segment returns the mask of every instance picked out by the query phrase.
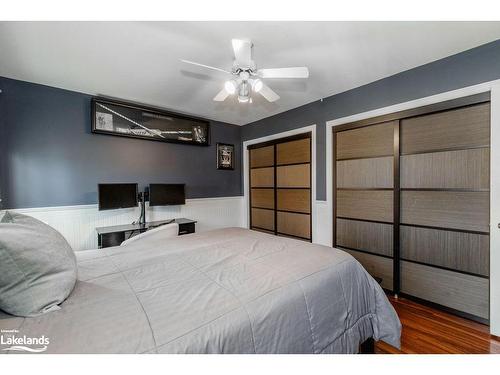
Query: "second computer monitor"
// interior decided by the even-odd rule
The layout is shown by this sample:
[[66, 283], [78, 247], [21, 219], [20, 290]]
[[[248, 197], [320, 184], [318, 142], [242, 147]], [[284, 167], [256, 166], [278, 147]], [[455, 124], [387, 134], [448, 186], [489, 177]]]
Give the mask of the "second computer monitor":
[[179, 205], [185, 204], [185, 184], [149, 184], [149, 206]]

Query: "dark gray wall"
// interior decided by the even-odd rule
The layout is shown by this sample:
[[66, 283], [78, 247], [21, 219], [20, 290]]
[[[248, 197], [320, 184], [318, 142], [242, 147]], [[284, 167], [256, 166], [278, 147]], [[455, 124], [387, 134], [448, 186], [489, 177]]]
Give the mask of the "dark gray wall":
[[[87, 204], [97, 203], [96, 187], [98, 182], [138, 182], [141, 188], [150, 183], [159, 182], [186, 183], [186, 194], [188, 198], [219, 197], [241, 195], [241, 127], [218, 122], [211, 122], [211, 147], [205, 147], [167, 143], [96, 134], [90, 132], [91, 117], [90, 104], [91, 96], [69, 91], [0, 77], [0, 139], [0, 190], [4, 208], [19, 208]], [[220, 171], [216, 169], [216, 142], [236, 144], [236, 167], [234, 171]]]
[[242, 130], [242, 141], [248, 140], [305, 126], [317, 124], [317, 200], [326, 200], [326, 178], [325, 151], [326, 121], [404, 102], [500, 78], [500, 40], [493, 42], [401, 73], [327, 98], [322, 102], [318, 101], [244, 126]]
[[[240, 142], [313, 124], [317, 124], [317, 199], [326, 200], [325, 127], [326, 121], [500, 78], [500, 40], [493, 42], [441, 60], [436, 61], [331, 97], [241, 127], [212, 121], [211, 132], [211, 146], [206, 148], [90, 134], [90, 96], [54, 88], [7, 79], [0, 77], [0, 131], [0, 190], [5, 208], [87, 204], [96, 202], [96, 184], [100, 182], [137, 181], [143, 186], [150, 182], [186, 182], [189, 198], [242, 195]], [[235, 143], [237, 159], [235, 171], [216, 171], [215, 166], [215, 142]]]

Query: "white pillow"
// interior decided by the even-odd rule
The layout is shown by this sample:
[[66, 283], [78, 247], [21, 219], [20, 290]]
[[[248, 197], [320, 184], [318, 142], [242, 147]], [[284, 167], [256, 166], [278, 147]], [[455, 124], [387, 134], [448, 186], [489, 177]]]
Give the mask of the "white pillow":
[[170, 224], [165, 224], [153, 229], [151, 229], [145, 232], [130, 238], [122, 242], [120, 246], [123, 246], [140, 239], [145, 239], [143, 238], [149, 237], [161, 231], [161, 238], [170, 238], [178, 236], [178, 223], [172, 223]]
[[0, 222], [0, 309], [9, 314], [24, 317], [31, 317], [36, 316], [59, 309], [59, 305], [69, 296], [75, 286], [77, 275], [77, 268], [75, 255], [70, 245], [60, 233], [48, 225], [32, 217], [13, 212], [6, 212]]

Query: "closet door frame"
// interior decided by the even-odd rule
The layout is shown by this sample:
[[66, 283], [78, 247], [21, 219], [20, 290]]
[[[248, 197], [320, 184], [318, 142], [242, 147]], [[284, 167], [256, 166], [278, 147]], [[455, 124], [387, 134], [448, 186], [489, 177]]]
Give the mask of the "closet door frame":
[[[316, 153], [317, 151], [316, 124], [311, 124], [297, 128], [276, 133], [250, 138], [242, 142], [242, 157], [243, 193], [241, 223], [242, 227], [246, 228], [250, 228], [250, 216], [249, 205], [250, 185], [249, 181], [250, 165], [250, 154], [248, 147], [252, 145], [295, 135], [307, 133], [311, 133], [311, 177], [312, 183], [311, 187], [312, 209], [312, 224], [313, 228], [312, 239], [313, 242], [331, 246], [330, 240], [331, 236], [330, 232], [331, 228], [330, 209], [326, 210], [322, 207], [318, 207], [318, 200], [316, 200], [317, 186], [317, 175], [316, 171], [317, 165]], [[319, 222], [324, 222], [328, 220], [324, 227], [318, 228], [315, 224]]]
[[[337, 183], [336, 179], [337, 171], [337, 147], [336, 143], [337, 133], [348, 130], [356, 129], [391, 121], [395, 121], [394, 138], [394, 186], [394, 201], [393, 254], [394, 258], [393, 277], [394, 285], [392, 293], [397, 296], [400, 292], [401, 282], [400, 272], [401, 268], [400, 249], [400, 196], [401, 192], [400, 181], [400, 138], [399, 136], [401, 121], [407, 118], [432, 114], [475, 105], [483, 103], [490, 102], [491, 96], [489, 91], [481, 93], [450, 100], [415, 108], [405, 110], [365, 119], [336, 126], [332, 126], [331, 150], [332, 180], [332, 204], [333, 208], [332, 227], [332, 241], [333, 247], [336, 247], [337, 208]], [[439, 308], [450, 311], [458, 315], [481, 321], [481, 318], [449, 308], [439, 305]], [[405, 295], [405, 296], [430, 305], [438, 305], [428, 301], [421, 300], [415, 297]]]
[[[274, 192], [274, 235], [281, 235], [308, 241], [313, 242], [313, 207], [312, 200], [314, 199], [313, 194], [313, 144], [313, 133], [310, 131], [275, 139], [259, 143], [256, 143], [246, 146], [250, 156], [251, 150], [266, 147], [272, 146], [274, 154], [274, 163], [272, 167], [274, 176], [274, 187], [272, 188]], [[309, 228], [310, 238], [306, 238], [282, 233], [278, 232], [278, 212], [282, 212], [278, 208], [278, 184], [277, 173], [278, 167], [281, 167], [293, 165], [297, 165], [300, 164], [309, 164], [309, 203]], [[309, 163], [304, 163], [278, 164], [277, 146], [280, 144], [303, 139], [309, 139]], [[248, 207], [249, 217], [249, 227], [252, 228], [252, 192], [251, 173], [252, 169], [251, 162], [251, 157], [249, 157], [248, 179], [249, 183]], [[295, 211], [283, 211], [290, 213], [304, 214], [303, 212]], [[289, 188], [288, 189], [301, 189], [299, 188]]]

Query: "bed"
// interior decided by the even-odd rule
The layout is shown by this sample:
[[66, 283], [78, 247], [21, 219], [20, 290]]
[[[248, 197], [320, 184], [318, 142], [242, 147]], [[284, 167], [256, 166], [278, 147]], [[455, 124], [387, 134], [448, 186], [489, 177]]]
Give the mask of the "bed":
[[78, 280], [74, 290], [58, 311], [31, 318], [21, 318], [0, 313], [0, 329], [7, 331], [17, 330], [16, 336], [39, 337], [43, 335], [50, 340], [46, 353], [357, 353], [361, 343], [371, 337], [399, 348], [401, 323], [380, 286], [352, 256], [340, 250], [240, 228], [228, 228], [167, 239], [159, 232], [124, 246], [77, 252]]

